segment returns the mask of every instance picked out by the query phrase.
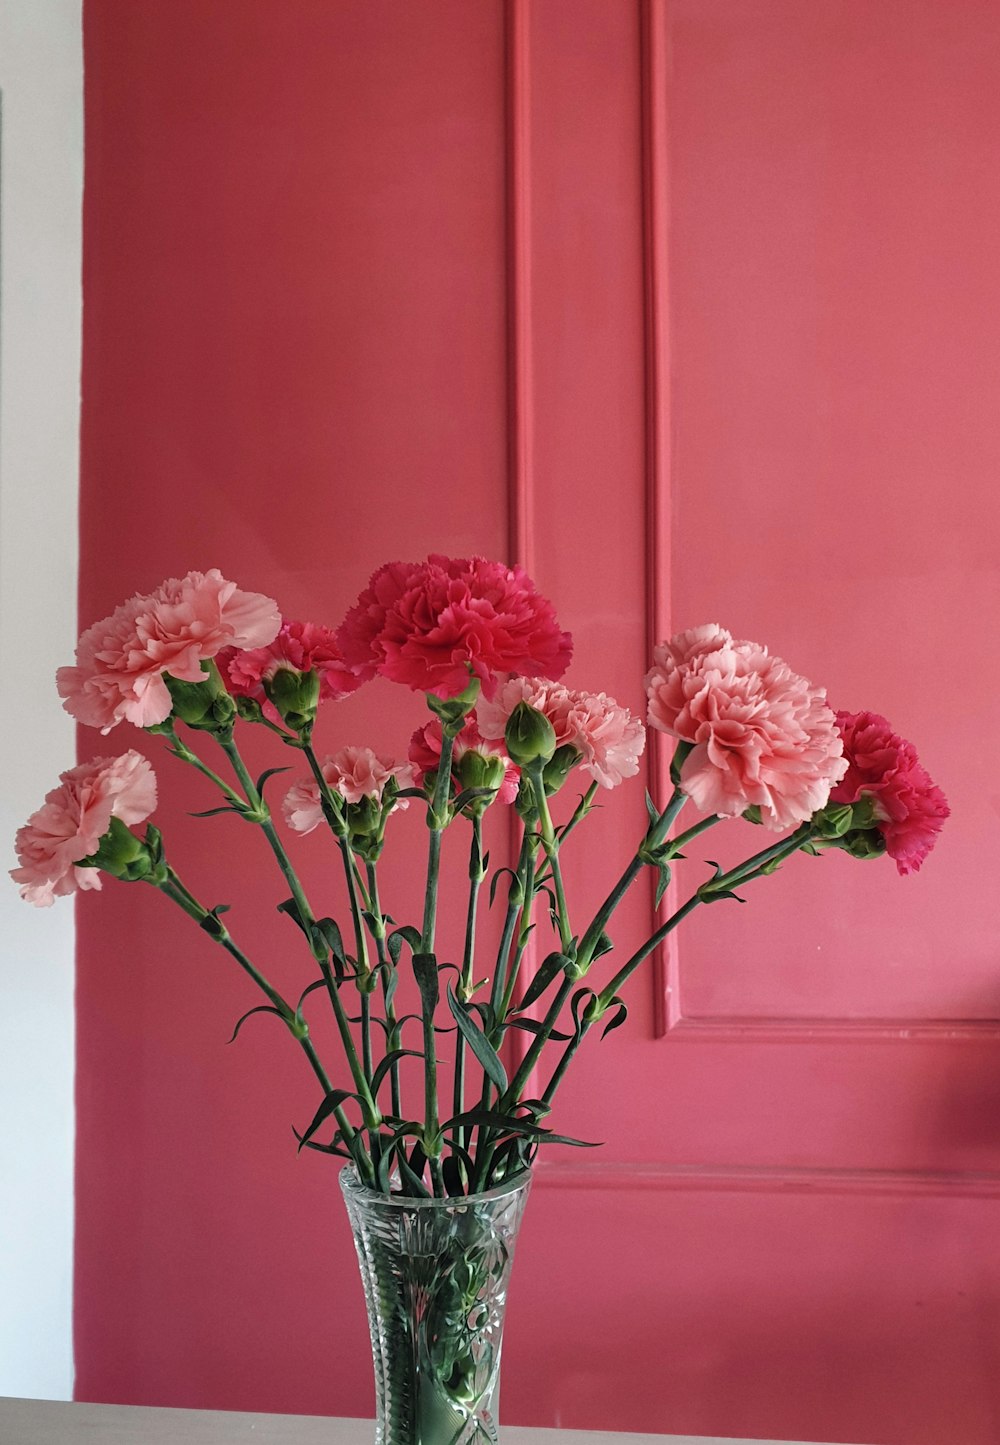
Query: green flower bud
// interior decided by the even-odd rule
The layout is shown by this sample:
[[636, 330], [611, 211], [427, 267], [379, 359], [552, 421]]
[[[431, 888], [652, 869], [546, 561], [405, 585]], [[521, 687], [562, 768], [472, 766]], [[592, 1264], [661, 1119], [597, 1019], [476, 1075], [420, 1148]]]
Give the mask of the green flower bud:
[[565, 744], [558, 747], [544, 769], [543, 777], [546, 794], [551, 796], [557, 793], [564, 784], [573, 768], [582, 760], [583, 754], [576, 748], [569, 744]]
[[455, 767], [462, 789], [488, 789], [498, 790], [503, 782], [506, 771], [506, 766], [503, 758], [495, 754], [488, 754], [470, 748], [457, 762]]
[[236, 703], [226, 690], [213, 664], [203, 664], [204, 678], [200, 683], [188, 683], [175, 678], [168, 673], [162, 675], [171, 697], [173, 716], [195, 729], [217, 732], [225, 731], [231, 727], [236, 715]]
[[154, 880], [154, 874], [165, 872], [159, 857], [159, 836], [157, 832], [153, 848], [138, 837], [118, 817], [112, 817], [108, 831], [102, 837], [95, 853], [80, 861], [77, 866], [95, 867], [108, 874], [125, 881]]
[[516, 706], [507, 722], [505, 733], [506, 748], [511, 760], [521, 768], [527, 768], [537, 763], [544, 765], [552, 759], [556, 750], [556, 736], [551, 723], [545, 715], [523, 700]]
[[867, 830], [858, 829], [849, 831], [836, 841], [834, 845], [846, 851], [852, 856], [859, 859], [868, 859], [882, 856], [886, 850], [885, 839], [878, 829]]
[[263, 711], [259, 702], [255, 699], [238, 694], [234, 699], [237, 715], [241, 719], [252, 722], [261, 722], [263, 715]]
[[742, 814], [743, 819], [755, 825], [760, 825], [762, 821], [760, 806], [754, 805], [750, 805]]
[[813, 829], [820, 837], [828, 839], [842, 838], [854, 825], [853, 818], [853, 809], [851, 805], [831, 803], [815, 813], [811, 821]]
[[472, 677], [464, 690], [452, 698], [442, 699], [433, 694], [427, 694], [426, 698], [429, 708], [441, 721], [443, 725], [457, 725], [473, 710], [480, 695], [481, 685], [479, 677]]
[[320, 691], [320, 676], [317, 671], [299, 672], [289, 667], [279, 667], [264, 683], [265, 692], [282, 719], [291, 730], [301, 733], [310, 729], [315, 721]]

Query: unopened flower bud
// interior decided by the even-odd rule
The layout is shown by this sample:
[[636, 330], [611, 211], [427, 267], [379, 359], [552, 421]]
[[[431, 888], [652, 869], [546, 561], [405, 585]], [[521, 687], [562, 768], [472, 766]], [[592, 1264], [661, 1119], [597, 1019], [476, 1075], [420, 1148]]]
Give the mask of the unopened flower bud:
[[162, 677], [171, 695], [173, 716], [195, 729], [218, 732], [231, 727], [236, 715], [236, 704], [223, 685], [216, 669], [212, 666], [206, 670], [203, 680], [197, 683], [184, 682], [165, 672]]
[[300, 733], [310, 729], [315, 721], [320, 692], [320, 674], [316, 671], [301, 672], [288, 667], [279, 667], [263, 681], [265, 693], [287, 726], [292, 730]]
[[506, 775], [506, 765], [504, 759], [497, 754], [484, 753], [474, 749], [469, 749], [456, 761], [455, 770], [463, 789], [499, 789]]
[[849, 804], [830, 803], [815, 813], [811, 821], [813, 830], [822, 838], [831, 839], [843, 837], [853, 826], [853, 807]]
[[543, 776], [546, 794], [551, 796], [557, 793], [566, 781], [571, 771], [582, 759], [583, 755], [579, 750], [568, 743], [558, 747], [544, 769]]
[[117, 878], [127, 881], [137, 881], [150, 878], [157, 866], [157, 860], [153, 857], [149, 846], [132, 832], [121, 819], [112, 816], [108, 830], [102, 837], [95, 853], [80, 861], [77, 866], [93, 866]]
[[877, 829], [867, 830], [858, 829], [849, 831], [842, 837], [836, 840], [834, 845], [846, 851], [852, 856], [859, 859], [868, 859], [882, 856], [886, 850], [886, 842], [881, 832]]
[[537, 763], [546, 764], [551, 760], [556, 750], [556, 736], [551, 723], [545, 715], [523, 700], [516, 705], [507, 722], [505, 732], [505, 742], [509, 757], [519, 767], [528, 768]]
[[464, 690], [452, 698], [442, 699], [431, 693], [426, 695], [429, 708], [445, 725], [456, 725], [474, 709], [480, 695], [481, 685], [479, 677], [472, 677]]

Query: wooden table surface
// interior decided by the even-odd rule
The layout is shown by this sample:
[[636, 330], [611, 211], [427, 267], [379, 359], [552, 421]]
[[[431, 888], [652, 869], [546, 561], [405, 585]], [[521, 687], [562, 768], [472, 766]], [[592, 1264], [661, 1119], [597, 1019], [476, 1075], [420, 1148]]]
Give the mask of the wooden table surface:
[[[373, 1445], [373, 1423], [368, 1421], [301, 1416], [285, 1416], [86, 1404], [0, 1398], [0, 1445], [236, 1445], [240, 1442], [260, 1442], [265, 1445]], [[571, 1431], [506, 1425], [502, 1431], [503, 1445], [632, 1445], [735, 1445], [717, 1438]], [[795, 1445], [795, 1442], [746, 1442], [742, 1445]]]

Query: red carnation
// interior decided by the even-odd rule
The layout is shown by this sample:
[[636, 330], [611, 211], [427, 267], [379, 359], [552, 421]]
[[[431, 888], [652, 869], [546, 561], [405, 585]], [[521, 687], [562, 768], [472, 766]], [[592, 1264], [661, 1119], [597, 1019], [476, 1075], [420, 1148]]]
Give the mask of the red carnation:
[[564, 673], [572, 654], [572, 637], [559, 629], [552, 604], [539, 594], [524, 571], [482, 558], [452, 559], [434, 554], [424, 563], [389, 563], [378, 570], [338, 630], [337, 639], [346, 662], [363, 680], [377, 674], [444, 699], [456, 697], [477, 677], [486, 696], [492, 696], [497, 674], [522, 673], [556, 679]]
[[885, 842], [886, 849], [902, 875], [917, 871], [932, 848], [950, 811], [942, 790], [933, 783], [924, 767], [919, 763], [914, 745], [894, 733], [886, 718], [872, 712], [849, 713], [841, 710], [836, 716], [848, 764], [848, 771], [829, 796], [832, 803], [854, 804], [867, 795], [874, 805], [876, 824]]

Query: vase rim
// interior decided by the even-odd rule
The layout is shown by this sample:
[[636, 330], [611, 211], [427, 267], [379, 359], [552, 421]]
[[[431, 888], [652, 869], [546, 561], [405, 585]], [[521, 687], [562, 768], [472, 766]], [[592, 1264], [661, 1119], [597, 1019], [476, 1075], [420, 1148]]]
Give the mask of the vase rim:
[[528, 1188], [532, 1182], [533, 1172], [530, 1168], [520, 1171], [488, 1191], [463, 1195], [438, 1197], [432, 1196], [424, 1198], [399, 1194], [385, 1194], [368, 1186], [362, 1182], [353, 1163], [349, 1163], [340, 1171], [339, 1180], [343, 1192], [376, 1200], [388, 1206], [404, 1209], [415, 1209], [451, 1207], [464, 1207], [472, 1203], [495, 1200]]

